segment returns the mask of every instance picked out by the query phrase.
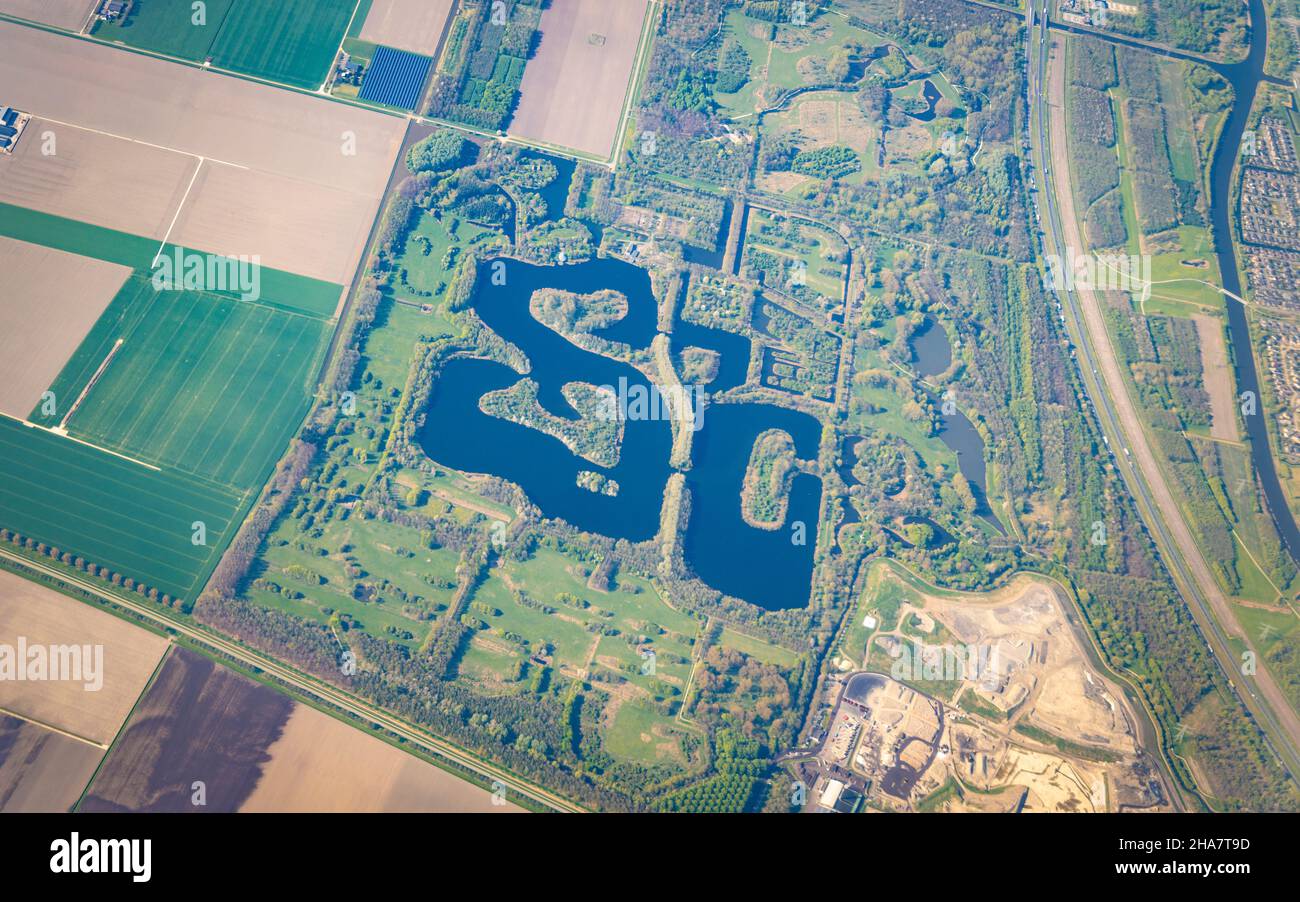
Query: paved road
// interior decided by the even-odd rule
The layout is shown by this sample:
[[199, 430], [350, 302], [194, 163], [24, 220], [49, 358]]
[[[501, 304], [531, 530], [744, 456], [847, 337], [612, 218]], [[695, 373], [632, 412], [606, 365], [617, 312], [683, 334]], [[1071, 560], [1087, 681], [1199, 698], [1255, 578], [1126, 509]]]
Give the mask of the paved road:
[[[1240, 629], [1198, 546], [1167, 483], [1131, 399], [1102, 314], [1103, 299], [1090, 290], [1079, 290], [1059, 295], [1079, 335], [1079, 358], [1084, 381], [1113, 454], [1159, 547], [1230, 685], [1247, 689], [1236, 694], [1261, 724], [1275, 751], [1293, 775], [1300, 774], [1300, 720], [1269, 673], [1261, 667], [1253, 681], [1243, 676], [1224, 627], [1240, 636]], [[1064, 115], [1064, 70], [1060, 40], [1051, 38], [1047, 29], [1039, 27], [1030, 33], [1030, 59], [1031, 128], [1036, 146], [1040, 149], [1044, 186], [1041, 198], [1047, 249], [1067, 259], [1084, 248], [1073, 206]]]

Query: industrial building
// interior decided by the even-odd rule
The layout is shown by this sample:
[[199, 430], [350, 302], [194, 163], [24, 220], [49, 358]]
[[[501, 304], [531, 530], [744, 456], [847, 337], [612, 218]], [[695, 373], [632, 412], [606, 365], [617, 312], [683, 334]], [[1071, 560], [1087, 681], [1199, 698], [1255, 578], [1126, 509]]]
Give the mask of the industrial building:
[[0, 153], [11, 154], [15, 148], [27, 123], [30, 119], [29, 115], [4, 105], [0, 105]]

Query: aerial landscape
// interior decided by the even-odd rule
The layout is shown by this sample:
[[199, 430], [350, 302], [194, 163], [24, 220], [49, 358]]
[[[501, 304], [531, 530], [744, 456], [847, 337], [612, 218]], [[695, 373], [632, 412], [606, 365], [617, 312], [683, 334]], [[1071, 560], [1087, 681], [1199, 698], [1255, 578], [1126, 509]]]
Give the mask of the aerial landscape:
[[1288, 0], [0, 0], [0, 812], [631, 813], [1300, 812], [1300, 5]]

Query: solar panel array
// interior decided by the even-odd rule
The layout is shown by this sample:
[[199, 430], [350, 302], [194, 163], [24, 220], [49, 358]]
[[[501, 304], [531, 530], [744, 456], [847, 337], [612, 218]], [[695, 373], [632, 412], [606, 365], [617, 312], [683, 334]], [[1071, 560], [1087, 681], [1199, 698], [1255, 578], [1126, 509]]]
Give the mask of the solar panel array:
[[360, 93], [360, 99], [367, 101], [413, 111], [418, 103], [432, 60], [426, 56], [381, 46], [377, 50], [365, 75]]

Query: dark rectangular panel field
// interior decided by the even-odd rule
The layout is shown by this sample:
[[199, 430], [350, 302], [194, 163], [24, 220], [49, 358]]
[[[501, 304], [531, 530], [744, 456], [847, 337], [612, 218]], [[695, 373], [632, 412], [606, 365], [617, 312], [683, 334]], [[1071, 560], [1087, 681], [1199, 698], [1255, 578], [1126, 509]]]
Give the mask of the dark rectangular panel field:
[[[94, 780], [78, 810], [92, 812], [236, 812], [254, 790], [270, 757], [266, 751], [279, 739], [294, 707], [291, 699], [224, 668], [187, 649], [177, 648], [169, 655], [152, 686], [146, 692]], [[202, 782], [206, 806], [194, 805], [195, 783]]]
[[417, 105], [432, 62], [431, 58], [417, 54], [386, 47], [378, 47], [360, 93], [360, 99], [412, 111]]

